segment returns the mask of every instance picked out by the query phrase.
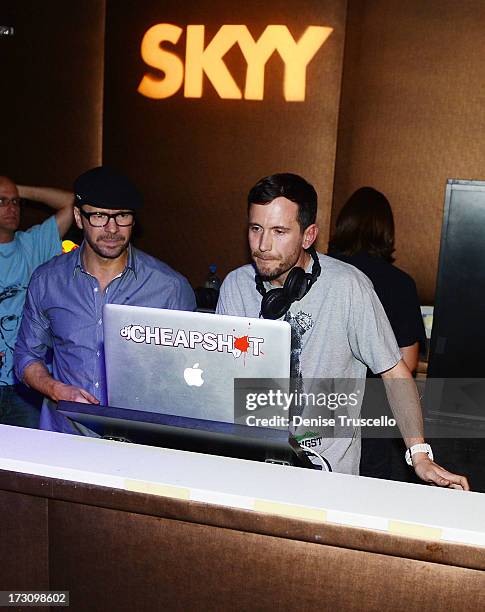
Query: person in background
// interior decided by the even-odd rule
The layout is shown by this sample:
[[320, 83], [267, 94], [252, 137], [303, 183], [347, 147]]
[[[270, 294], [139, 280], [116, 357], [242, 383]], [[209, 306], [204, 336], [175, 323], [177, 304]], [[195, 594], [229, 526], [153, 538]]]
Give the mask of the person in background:
[[[370, 279], [387, 315], [398, 344], [403, 360], [412, 373], [417, 369], [420, 347], [425, 348], [425, 332], [415, 282], [408, 274], [394, 266], [395, 236], [393, 214], [388, 200], [382, 193], [371, 187], [361, 187], [352, 194], [341, 210], [337, 218], [335, 230], [329, 244], [329, 255], [354, 266], [363, 272]], [[384, 439], [363, 438], [360, 468], [360, 475], [390, 479], [406, 479], [406, 474], [398, 468], [399, 463], [393, 462], [394, 450], [402, 448], [402, 441], [395, 439]], [[364, 418], [374, 416], [369, 396], [363, 400], [362, 413]], [[386, 401], [378, 401], [380, 407], [386, 406]], [[369, 370], [368, 377], [376, 377]], [[378, 393], [378, 388], [373, 388], [374, 393]], [[392, 416], [388, 409], [387, 415]]]
[[[56, 402], [63, 400], [106, 405], [107, 401], [102, 320], [103, 306], [108, 303], [195, 311], [195, 296], [187, 280], [163, 262], [137, 249], [130, 244], [131, 235], [136, 216], [142, 205], [142, 196], [134, 184], [126, 177], [107, 167], [96, 167], [82, 174], [74, 183], [75, 201], [74, 213], [76, 224], [83, 232], [84, 240], [80, 247], [39, 267], [33, 274], [28, 288], [23, 317], [14, 356], [15, 366], [18, 378], [44, 395], [40, 424], [41, 429], [85, 435], [97, 435], [54, 410]], [[50, 348], [53, 352], [52, 375], [46, 365], [46, 357]]]
[[[70, 227], [73, 217], [73, 193], [57, 189], [17, 185], [13, 180], [5, 176], [0, 176], [0, 424], [37, 428], [39, 421], [38, 397], [20, 384], [14, 374], [13, 353], [16, 342], [28, 283], [35, 268], [61, 252], [61, 240]], [[34, 226], [26, 231], [19, 231], [21, 211], [24, 197], [32, 200], [42, 202], [54, 210], [55, 214], [42, 223]]]

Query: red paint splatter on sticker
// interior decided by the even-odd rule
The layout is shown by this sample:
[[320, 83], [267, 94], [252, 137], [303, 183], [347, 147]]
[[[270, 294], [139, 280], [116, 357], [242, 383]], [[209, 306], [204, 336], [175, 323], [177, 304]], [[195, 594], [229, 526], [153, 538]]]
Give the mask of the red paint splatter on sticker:
[[239, 338], [236, 337], [234, 340], [234, 348], [239, 350], [242, 352], [247, 352], [247, 351], [249, 347], [248, 337], [247, 335]]

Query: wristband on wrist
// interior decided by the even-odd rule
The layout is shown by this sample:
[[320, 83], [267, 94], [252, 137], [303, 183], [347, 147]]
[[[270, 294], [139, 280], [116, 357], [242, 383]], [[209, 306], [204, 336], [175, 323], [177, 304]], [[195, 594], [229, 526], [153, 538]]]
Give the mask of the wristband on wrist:
[[433, 453], [430, 445], [426, 443], [424, 444], [416, 444], [407, 449], [405, 455], [405, 460], [408, 465], [413, 466], [412, 456], [417, 453], [423, 452], [427, 454], [430, 460], [433, 461]]

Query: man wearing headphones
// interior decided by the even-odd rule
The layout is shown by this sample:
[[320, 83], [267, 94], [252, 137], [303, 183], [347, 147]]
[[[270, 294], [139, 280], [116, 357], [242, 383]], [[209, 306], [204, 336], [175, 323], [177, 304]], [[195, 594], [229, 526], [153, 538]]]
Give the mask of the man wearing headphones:
[[[411, 375], [403, 361], [389, 322], [368, 278], [354, 267], [316, 252], [313, 246], [319, 231], [316, 223], [317, 197], [315, 189], [300, 176], [293, 174], [276, 174], [260, 180], [250, 191], [248, 197], [248, 238], [253, 264], [242, 266], [229, 274], [222, 285], [217, 310], [219, 314], [286, 320], [292, 327], [291, 375], [294, 388], [302, 390], [304, 379], [351, 379], [365, 381], [367, 367], [387, 380], [406, 379], [406, 389], [398, 385], [388, 392], [390, 402], [408, 448], [406, 459], [423, 481], [442, 486], [469, 490], [467, 479], [449, 472], [434, 463], [431, 448], [423, 442], [421, 410], [418, 395]], [[358, 475], [360, 455], [360, 434], [357, 428], [353, 436], [334, 438], [319, 437], [314, 427], [300, 433], [298, 439], [304, 447], [311, 447], [329, 462], [333, 471]]]

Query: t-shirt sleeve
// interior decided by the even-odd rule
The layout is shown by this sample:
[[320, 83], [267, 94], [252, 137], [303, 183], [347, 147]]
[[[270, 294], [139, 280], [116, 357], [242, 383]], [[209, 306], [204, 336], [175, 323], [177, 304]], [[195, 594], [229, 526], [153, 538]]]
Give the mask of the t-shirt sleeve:
[[62, 245], [55, 217], [54, 214], [41, 224], [33, 226], [25, 232], [23, 232], [22, 239], [24, 246], [30, 253], [34, 267], [36, 267], [62, 252]]
[[376, 375], [395, 366], [401, 360], [401, 354], [392, 329], [383, 307], [370, 282], [364, 275], [355, 276], [351, 284], [351, 293], [348, 336], [351, 350], [355, 357], [365, 364]]
[[407, 347], [419, 342], [423, 351], [425, 344], [425, 332], [415, 281], [410, 277], [406, 277], [396, 290], [395, 300], [396, 308], [392, 318], [390, 318], [397, 342], [399, 347]]
[[239, 287], [234, 273], [230, 273], [222, 283], [216, 308], [216, 314], [239, 316], [248, 316], [244, 309], [244, 300], [241, 292], [241, 288]]

